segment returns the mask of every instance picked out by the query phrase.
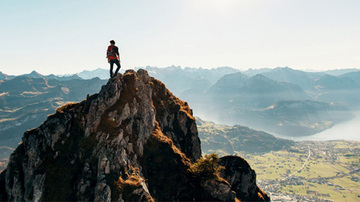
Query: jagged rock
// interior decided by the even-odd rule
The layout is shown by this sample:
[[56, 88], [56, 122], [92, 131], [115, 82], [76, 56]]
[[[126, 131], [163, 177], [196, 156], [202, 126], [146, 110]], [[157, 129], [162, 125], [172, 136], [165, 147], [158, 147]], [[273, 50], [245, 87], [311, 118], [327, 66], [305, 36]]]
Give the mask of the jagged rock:
[[235, 192], [231, 190], [231, 187], [229, 183], [225, 181], [221, 181], [219, 182], [215, 180], [207, 180], [203, 182], [202, 185], [206, 191], [207, 190], [210, 194], [211, 196], [222, 201], [234, 201], [236, 196], [236, 194]]
[[254, 170], [252, 170], [246, 160], [240, 157], [236, 156], [225, 156], [220, 159], [219, 165], [226, 167], [221, 172], [220, 176], [226, 180], [231, 184], [231, 189], [236, 192], [236, 197], [240, 198], [247, 201], [253, 201], [264, 200], [269, 201], [270, 199], [265, 192], [262, 191], [256, 184], [256, 175]]
[[171, 200], [175, 201], [184, 200], [235, 200], [235, 195], [240, 201], [247, 198], [246, 192], [234, 193], [238, 190], [232, 187], [237, 181], [231, 181], [209, 179], [200, 181], [191, 177], [188, 168], [202, 155], [195, 120], [187, 103], [177, 98], [159, 81], [151, 77], [143, 70], [134, 71], [129, 69], [124, 75], [120, 74], [109, 80], [107, 84], [103, 86], [100, 92], [91, 96], [79, 103], [71, 103], [58, 108], [55, 114], [50, 115], [46, 121], [39, 127], [26, 132], [21, 143], [11, 156], [7, 169], [0, 176], [0, 199], [15, 201], [108, 201]]

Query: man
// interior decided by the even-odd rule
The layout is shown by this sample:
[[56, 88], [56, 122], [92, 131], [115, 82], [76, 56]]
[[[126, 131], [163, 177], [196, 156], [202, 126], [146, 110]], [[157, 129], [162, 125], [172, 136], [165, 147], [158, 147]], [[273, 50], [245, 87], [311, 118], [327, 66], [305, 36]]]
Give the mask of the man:
[[110, 63], [110, 76], [112, 79], [113, 75], [113, 65], [116, 64], [117, 66], [117, 68], [115, 72], [115, 76], [116, 76], [118, 72], [121, 67], [120, 62], [120, 56], [119, 51], [117, 46], [115, 46], [115, 42], [116, 41], [112, 40], [110, 42], [111, 45], [108, 47], [107, 51], [107, 55], [108, 63]]

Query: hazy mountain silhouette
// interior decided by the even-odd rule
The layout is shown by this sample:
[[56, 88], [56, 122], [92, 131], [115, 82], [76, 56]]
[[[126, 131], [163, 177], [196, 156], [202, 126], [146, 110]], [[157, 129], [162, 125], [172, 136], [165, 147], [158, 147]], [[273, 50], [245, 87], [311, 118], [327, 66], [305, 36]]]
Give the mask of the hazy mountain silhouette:
[[97, 78], [89, 80], [76, 79], [70, 80], [46, 79], [39, 74], [33, 72], [32, 75], [40, 78], [33, 78], [22, 75], [9, 80], [3, 81], [0, 85], [0, 146], [8, 146], [15, 147], [21, 140], [20, 138], [23, 132], [34, 127], [42, 122], [47, 115], [55, 111], [56, 108], [68, 102], [81, 101], [87, 94], [97, 92], [101, 86], [106, 82]]
[[76, 73], [76, 75], [83, 79], [90, 79], [98, 77], [98, 78], [103, 79], [108, 79], [110, 74], [109, 69], [104, 69], [98, 68], [94, 70], [85, 70], [79, 73]]
[[340, 75], [340, 77], [350, 78], [360, 86], [360, 71], [353, 71], [355, 72], [351, 72]]
[[280, 67], [273, 69], [270, 71], [262, 73], [265, 76], [273, 80], [281, 82], [286, 82], [298, 85], [299, 86], [303, 89], [305, 90], [312, 87], [314, 85], [314, 81], [324, 75], [324, 73], [312, 72], [306, 72], [298, 70], [294, 70], [290, 68], [286, 67], [283, 68]]
[[[324, 90], [350, 90], [360, 88], [360, 86], [350, 77], [343, 77], [337, 76], [325, 75], [315, 81], [314, 86], [316, 88]], [[349, 74], [352, 75], [354, 75], [354, 73]]]
[[340, 69], [330, 70], [324, 71], [324, 73], [334, 76], [338, 76], [349, 73], [353, 72], [357, 72], [360, 71], [360, 69], [352, 68], [348, 69]]
[[337, 76], [325, 75], [319, 79], [315, 81], [314, 86], [310, 91], [314, 96], [313, 99], [324, 102], [333, 103], [340, 103], [346, 105], [350, 107], [359, 107], [360, 99], [360, 86], [359, 82], [356, 82], [356, 78], [358, 75], [357, 71], [353, 73], [349, 73], [345, 76]]
[[221, 67], [213, 69], [193, 68], [185, 67], [187, 68], [182, 68], [177, 66], [173, 66], [165, 68], [160, 68], [147, 66], [149, 67], [144, 68], [149, 72], [149, 75], [153, 76], [159, 79], [164, 82], [171, 91], [176, 95], [180, 95], [188, 91], [205, 90], [212, 85], [217, 82], [218, 79], [227, 74], [238, 72], [238, 70], [228, 67]]
[[251, 68], [245, 71], [242, 71], [240, 72], [246, 75], [252, 77], [250, 76], [254, 76], [258, 74], [263, 74], [272, 70], [271, 68], [267, 68], [253, 69]]
[[[336, 77], [322, 73], [311, 73], [294, 70], [287, 68], [279, 68], [263, 73], [280, 81], [273, 80], [261, 74], [250, 77], [240, 72], [226, 75], [219, 79], [217, 83], [210, 87], [209, 90], [193, 91], [182, 95], [182, 98], [187, 100], [192, 104], [195, 114], [201, 117], [223, 124], [240, 124], [252, 127], [257, 129], [269, 131], [287, 136], [293, 136], [310, 135], [326, 129], [340, 122], [348, 120], [353, 117], [349, 111], [352, 109], [344, 106], [359, 106], [359, 96], [360, 94], [358, 86], [350, 77], [353, 73], [346, 74], [346, 77]], [[215, 116], [212, 112], [216, 110]], [[303, 85], [302, 89], [299, 85]], [[306, 86], [307, 90], [303, 90]]]
[[242, 107], [261, 108], [265, 108], [271, 105], [275, 102], [282, 100], [304, 100], [309, 99], [309, 96], [297, 85], [285, 82], [278, 82], [270, 79], [260, 74], [256, 75], [252, 77], [248, 77], [241, 73], [235, 73], [223, 77], [214, 85], [208, 90], [206, 94], [210, 98], [215, 101], [214, 105], [215, 104], [227, 105], [231, 107]]
[[15, 77], [10, 75], [4, 74], [4, 73], [0, 71], [0, 80], [7, 80], [12, 78]]
[[80, 79], [82, 78], [76, 75], [61, 76], [57, 76], [53, 74], [47, 75], [43, 75], [35, 71], [30, 72], [32, 73], [19, 75], [18, 76], [3, 74], [5, 73], [0, 72], [0, 80], [8, 80], [12, 79], [16, 77], [21, 77], [38, 78], [52, 79], [63, 80], [69, 80], [76, 79]]

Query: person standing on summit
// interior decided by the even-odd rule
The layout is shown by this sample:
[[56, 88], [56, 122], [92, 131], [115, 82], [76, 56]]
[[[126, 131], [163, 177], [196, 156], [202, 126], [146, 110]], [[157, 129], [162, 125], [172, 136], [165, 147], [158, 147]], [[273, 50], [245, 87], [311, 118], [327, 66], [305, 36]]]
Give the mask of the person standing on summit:
[[110, 41], [110, 46], [108, 46], [107, 53], [108, 64], [109, 62], [110, 64], [110, 76], [112, 79], [113, 75], [113, 65], [116, 64], [117, 66], [117, 68], [115, 72], [115, 76], [116, 76], [118, 72], [121, 67], [120, 62], [120, 56], [119, 51], [117, 46], [115, 46], [115, 41], [113, 40]]

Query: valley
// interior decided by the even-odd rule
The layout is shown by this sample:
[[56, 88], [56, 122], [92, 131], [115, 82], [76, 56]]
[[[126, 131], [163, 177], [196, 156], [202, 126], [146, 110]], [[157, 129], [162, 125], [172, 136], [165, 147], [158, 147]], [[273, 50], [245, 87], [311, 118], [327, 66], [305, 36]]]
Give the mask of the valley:
[[[228, 126], [214, 125], [208, 122], [205, 124], [200, 124], [198, 128], [202, 144], [203, 151], [203, 155], [214, 152], [223, 155], [236, 155], [243, 156], [249, 163], [256, 172], [258, 184], [263, 190], [269, 194], [274, 201], [305, 200], [313, 201], [322, 199], [339, 201], [344, 200], [351, 201], [355, 201], [359, 198], [360, 184], [360, 142], [343, 140], [325, 141], [292, 141], [286, 142], [282, 139], [277, 139], [269, 134], [244, 128], [236, 133], [230, 132], [239, 128], [239, 126]], [[216, 134], [222, 134], [223, 140], [216, 139]], [[247, 143], [239, 147], [239, 141]], [[265, 142], [267, 147], [265, 151], [262, 142]], [[274, 138], [272, 142], [268, 138]], [[256, 145], [251, 142], [259, 142]], [[248, 147], [253, 147], [250, 151]]]
[[359, 193], [360, 189], [360, 164], [359, 160], [360, 154], [360, 142], [336, 140], [338, 141], [305, 141], [297, 142], [290, 148], [286, 150], [270, 152], [265, 154], [246, 154], [240, 151], [238, 154], [242, 153], [247, 160], [253, 167], [257, 174], [257, 180], [259, 184], [265, 191], [271, 195], [272, 200], [316, 200], [325, 199], [339, 201], [358, 201], [360, 197]]

